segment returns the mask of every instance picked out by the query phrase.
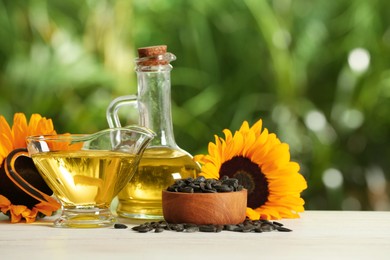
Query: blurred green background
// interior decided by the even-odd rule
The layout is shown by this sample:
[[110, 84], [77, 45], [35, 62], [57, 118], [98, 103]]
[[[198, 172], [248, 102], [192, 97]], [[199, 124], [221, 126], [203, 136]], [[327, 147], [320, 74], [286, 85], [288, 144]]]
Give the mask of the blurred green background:
[[209, 142], [214, 140], [214, 134], [222, 135], [222, 129], [227, 128], [235, 131], [245, 119], [251, 124], [262, 118], [265, 126], [290, 146], [292, 160], [299, 162], [309, 187], [303, 194], [308, 209], [375, 210], [389, 210], [390, 146], [390, 15], [390, 0], [341, 0], [337, 1], [317, 0], [211, 0], [119, 0], [115, 1], [45, 0], [0, 0], [0, 112], [11, 123], [14, 112], [37, 113], [52, 118], [57, 132], [91, 133], [108, 127], [105, 117], [106, 106], [117, 96], [136, 93], [136, 78], [133, 61], [138, 47], [162, 44], [168, 45], [168, 50], [177, 56], [172, 73], [172, 110], [176, 140], [179, 146], [193, 154], [205, 153]]

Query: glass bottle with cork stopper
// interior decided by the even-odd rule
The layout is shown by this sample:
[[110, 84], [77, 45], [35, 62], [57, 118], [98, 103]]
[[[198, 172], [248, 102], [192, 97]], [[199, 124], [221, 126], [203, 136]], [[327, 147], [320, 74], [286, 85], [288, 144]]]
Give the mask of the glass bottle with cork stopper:
[[145, 151], [134, 177], [120, 193], [118, 197], [117, 214], [122, 217], [142, 219], [158, 219], [163, 217], [161, 196], [163, 190], [174, 183], [176, 179], [194, 178], [200, 171], [200, 166], [195, 162], [190, 154], [182, 149], [176, 144], [174, 136], [171, 111], [171, 88], [170, 73], [172, 69], [170, 62], [176, 59], [175, 55], [168, 52], [166, 45], [138, 48], [139, 57], [135, 60], [138, 86], [138, 94], [119, 97], [112, 101], [107, 110], [107, 119], [110, 127], [117, 127], [121, 126], [118, 114], [119, 107], [129, 106], [138, 108], [139, 118], [139, 124], [154, 131], [156, 136]]

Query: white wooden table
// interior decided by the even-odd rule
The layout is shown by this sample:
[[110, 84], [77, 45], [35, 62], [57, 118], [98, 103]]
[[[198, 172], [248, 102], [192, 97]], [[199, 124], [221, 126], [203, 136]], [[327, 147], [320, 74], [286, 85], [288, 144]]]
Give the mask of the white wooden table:
[[129, 225], [129, 229], [117, 229], [110, 228], [92, 229], [67, 229], [55, 228], [51, 226], [52, 217], [32, 224], [11, 224], [7, 221], [0, 219], [0, 259], [42, 259], [47, 256], [53, 259], [147, 259], [179, 259], [183, 260], [200, 259], [257, 259], [390, 259], [390, 212], [305, 211], [299, 219], [279, 221], [294, 232], [243, 233], [224, 231], [217, 233], [182, 233], [170, 231], [165, 231], [161, 233], [135, 233], [130, 228], [134, 223], [120, 219], [120, 223], [125, 223]]

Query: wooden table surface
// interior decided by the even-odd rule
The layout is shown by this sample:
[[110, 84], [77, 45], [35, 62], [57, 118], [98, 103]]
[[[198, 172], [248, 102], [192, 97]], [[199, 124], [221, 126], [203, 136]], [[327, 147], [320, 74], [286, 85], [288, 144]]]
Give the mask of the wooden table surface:
[[53, 228], [51, 222], [53, 218], [47, 218], [31, 224], [11, 224], [3, 218], [0, 222], [0, 259], [20, 259], [25, 258], [37, 260], [47, 257], [54, 259], [179, 259], [187, 260], [196, 259], [302, 259], [390, 259], [390, 212], [316, 211], [307, 211], [302, 214], [300, 219], [284, 220], [279, 221], [294, 232], [241, 233], [225, 231], [218, 233], [185, 233], [170, 231], [165, 231], [161, 233], [137, 233], [130, 229], [136, 223], [120, 218], [119, 222], [128, 224], [129, 229], [102, 228], [94, 229], [73, 229]]

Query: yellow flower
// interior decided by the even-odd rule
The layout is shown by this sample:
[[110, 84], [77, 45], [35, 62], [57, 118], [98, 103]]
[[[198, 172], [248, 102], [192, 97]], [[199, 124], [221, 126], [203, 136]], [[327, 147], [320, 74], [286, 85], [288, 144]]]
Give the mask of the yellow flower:
[[224, 175], [238, 179], [240, 183], [248, 190], [247, 215], [250, 219], [266, 219], [299, 218], [298, 212], [304, 212], [304, 200], [300, 197], [300, 193], [307, 188], [307, 183], [303, 177], [299, 172], [300, 167], [298, 163], [290, 161], [289, 147], [286, 143], [282, 143], [275, 134], [269, 133], [267, 129], [262, 130], [262, 121], [260, 120], [251, 127], [249, 127], [248, 122], [244, 121], [240, 129], [233, 135], [231, 131], [227, 129], [224, 130], [225, 139], [215, 135], [215, 143], [209, 142], [208, 155], [197, 155], [193, 158], [202, 165], [201, 175], [210, 178], [218, 179]]
[[20, 148], [26, 148], [26, 137], [31, 135], [56, 134], [51, 119], [47, 119], [38, 114], [34, 114], [32, 115], [28, 124], [25, 115], [22, 113], [16, 113], [14, 116], [14, 123], [11, 129], [3, 115], [0, 115], [0, 166], [4, 159], [9, 153], [15, 149]]
[[[0, 211], [10, 216], [12, 224], [25, 219], [27, 223], [35, 221], [36, 217], [40, 215], [45, 215], [50, 216], [52, 213], [60, 208], [60, 204], [53, 198], [39, 191], [34, 191], [42, 194], [45, 199], [40, 201], [35, 198], [30, 197], [26, 187], [20, 187], [11, 180], [8, 175], [7, 163], [5, 161], [10, 153], [19, 152], [19, 148], [27, 148], [26, 137], [32, 135], [56, 134], [51, 119], [47, 119], [38, 114], [33, 114], [28, 123], [23, 113], [15, 113], [12, 129], [8, 124], [4, 117], [0, 115]], [[22, 171], [25, 171], [29, 174], [39, 174], [33, 164], [25, 161], [32, 158], [25, 157]], [[17, 205], [13, 205], [13, 201], [18, 201]], [[12, 169], [16, 171], [16, 163]], [[20, 205], [21, 201], [25, 205]], [[47, 190], [47, 186], [44, 188]]]

